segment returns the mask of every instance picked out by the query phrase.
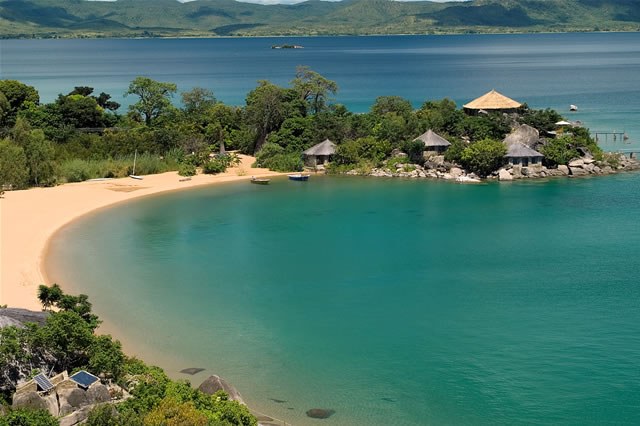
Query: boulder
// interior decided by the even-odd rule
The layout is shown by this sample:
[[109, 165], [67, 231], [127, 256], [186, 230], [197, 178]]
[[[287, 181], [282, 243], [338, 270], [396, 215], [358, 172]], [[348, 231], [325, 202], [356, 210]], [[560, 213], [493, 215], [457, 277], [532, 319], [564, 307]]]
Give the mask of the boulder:
[[25, 408], [34, 409], [44, 409], [48, 411], [54, 416], [58, 416], [59, 412], [55, 394], [52, 394], [43, 396], [35, 392], [25, 392], [27, 393], [14, 394], [12, 405], [13, 409]]
[[26, 309], [16, 308], [0, 308], [0, 328], [11, 325], [15, 325], [23, 329], [25, 322], [34, 322], [41, 326], [45, 323], [46, 319], [50, 314], [49, 312], [35, 311], [31, 311]]
[[71, 388], [69, 389], [63, 389], [58, 392], [58, 397], [60, 409], [59, 415], [64, 416], [90, 404], [91, 402], [86, 391], [79, 388]]
[[315, 408], [317, 409], [311, 409], [307, 411], [306, 410], [306, 415], [311, 418], [324, 419], [328, 418], [335, 413], [335, 411], [330, 409], [319, 409]]
[[584, 158], [582, 159], [585, 165], [586, 164], [591, 164], [595, 162], [596, 161], [592, 158]]
[[513, 177], [510, 172], [504, 169], [500, 169], [498, 173], [498, 177], [500, 181], [512, 181], [513, 179]]
[[613, 168], [609, 166], [604, 166], [603, 168], [602, 166], [601, 172], [607, 174], [613, 173]]
[[398, 149], [394, 149], [391, 153], [391, 157], [394, 158], [404, 158], [408, 157], [408, 154], [405, 153]]
[[59, 419], [58, 418], [60, 426], [74, 426], [78, 424], [84, 423], [88, 417], [89, 413], [94, 406], [85, 406]]
[[590, 163], [585, 163], [583, 167], [583, 169], [587, 171], [588, 172], [592, 172], [594, 170], [595, 166], [594, 164]]
[[569, 167], [569, 168], [571, 175], [576, 176], [581, 176], [589, 174], [587, 173], [589, 172], [581, 167]]
[[559, 165], [557, 169], [562, 175], [569, 175], [569, 170], [568, 166], [564, 165]]
[[464, 174], [463, 170], [457, 167], [452, 167], [450, 171], [450, 174], [455, 178], [462, 176]]
[[576, 160], [573, 160], [567, 165], [572, 168], [578, 167], [582, 167], [585, 164], [583, 159], [574, 159]]
[[208, 395], [212, 395], [217, 391], [221, 390], [229, 394], [229, 399], [240, 403], [245, 404], [239, 392], [230, 384], [223, 379], [216, 375], [213, 375], [208, 378], [200, 385], [198, 389], [202, 392]]
[[108, 387], [102, 384], [95, 384], [85, 391], [87, 394], [87, 398], [90, 404], [96, 404], [108, 402], [111, 400], [111, 395], [109, 391]]
[[506, 136], [504, 140], [505, 145], [508, 147], [515, 144], [521, 144], [525, 145], [530, 148], [534, 149], [539, 141], [539, 131], [533, 127], [523, 124], [512, 133]]

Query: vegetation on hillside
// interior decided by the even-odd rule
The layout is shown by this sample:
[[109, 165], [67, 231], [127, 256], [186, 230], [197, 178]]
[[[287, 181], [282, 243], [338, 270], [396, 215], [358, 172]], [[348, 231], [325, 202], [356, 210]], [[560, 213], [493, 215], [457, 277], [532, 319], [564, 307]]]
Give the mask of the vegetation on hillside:
[[202, 0], [182, 3], [175, 0], [140, 1], [136, 0], [119, 0], [112, 2], [53, 0], [2, 0], [0, 4], [0, 33], [4, 38], [59, 37], [155, 37], [190, 36], [339, 35], [394, 34], [426, 34], [476, 32], [604, 31], [636, 31], [640, 29], [640, 4], [634, 0], [478, 0], [467, 2], [436, 3], [427, 1], [401, 2], [386, 0], [344, 0], [339, 2], [309, 1], [292, 5], [262, 5], [225, 0], [212, 1]]
[[[96, 335], [95, 330], [100, 321], [91, 311], [91, 304], [86, 295], [73, 296], [64, 294], [56, 284], [51, 287], [40, 286], [38, 296], [44, 309], [51, 310], [45, 324], [41, 327], [34, 323], [27, 323], [25, 328], [11, 327], [0, 328], [0, 383], [4, 384], [0, 401], [8, 402], [19, 378], [30, 377], [38, 371], [46, 371], [56, 374], [65, 370], [70, 372], [83, 369], [102, 378], [102, 382], [116, 384], [129, 390], [132, 397], [116, 404], [115, 411], [108, 405], [95, 408], [90, 414], [87, 425], [116, 425], [168, 424], [203, 425], [213, 424], [228, 425], [257, 425], [256, 420], [244, 405], [228, 400], [228, 394], [220, 391], [212, 395], [207, 395], [191, 387], [188, 381], [173, 381], [158, 367], [148, 366], [140, 360], [128, 357], [123, 353], [120, 342], [107, 335]], [[20, 409], [12, 411], [7, 407], [1, 407], [8, 413], [0, 418], [0, 425], [53, 425], [59, 423], [45, 410]]]

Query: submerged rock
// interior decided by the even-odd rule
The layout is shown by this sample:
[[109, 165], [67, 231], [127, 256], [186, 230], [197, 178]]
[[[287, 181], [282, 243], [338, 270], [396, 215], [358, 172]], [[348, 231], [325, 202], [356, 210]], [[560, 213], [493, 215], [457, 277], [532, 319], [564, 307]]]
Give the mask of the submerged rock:
[[208, 378], [200, 385], [198, 389], [202, 392], [208, 395], [212, 395], [217, 391], [221, 390], [229, 394], [229, 399], [240, 403], [246, 405], [241, 396], [239, 392], [230, 384], [223, 379], [216, 375], [213, 375]]
[[328, 418], [334, 414], [336, 410], [326, 409], [319, 409], [315, 408], [317, 409], [311, 409], [307, 411], [306, 410], [306, 415], [309, 417], [313, 418], [324, 419]]
[[187, 368], [180, 371], [180, 373], [192, 375], [194, 375], [200, 372], [206, 370], [203, 368], [197, 368], [193, 367], [191, 368]]

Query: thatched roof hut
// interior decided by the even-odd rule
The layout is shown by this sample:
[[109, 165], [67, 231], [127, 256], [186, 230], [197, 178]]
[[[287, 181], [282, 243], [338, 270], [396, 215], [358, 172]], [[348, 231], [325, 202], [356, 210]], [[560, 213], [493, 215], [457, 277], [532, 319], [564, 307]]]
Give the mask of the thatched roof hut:
[[515, 143], [508, 147], [506, 156], [511, 164], [521, 164], [524, 166], [528, 166], [530, 162], [533, 164], [537, 164], [544, 156], [544, 155], [525, 145], [521, 143]]
[[513, 111], [521, 106], [522, 104], [501, 94], [494, 90], [491, 91], [480, 97], [464, 105], [463, 108], [468, 112], [476, 113], [481, 110], [490, 111], [499, 111], [508, 112]]
[[303, 152], [304, 155], [309, 156], [327, 156], [335, 154], [336, 148], [336, 144], [329, 140], [330, 139], [325, 139], [324, 141], [309, 148]]
[[519, 127], [513, 132], [505, 137], [504, 142], [507, 147], [516, 144], [522, 144], [530, 148], [534, 149], [539, 142], [539, 131], [528, 125], [524, 124]]
[[449, 141], [429, 129], [429, 130], [421, 135], [414, 139], [414, 141], [420, 141], [424, 143], [426, 150], [431, 151], [444, 151], [451, 145]]
[[309, 148], [302, 153], [305, 158], [305, 164], [316, 167], [319, 164], [326, 164], [328, 161], [331, 155], [335, 154], [336, 150], [336, 144], [328, 139], [325, 139], [324, 141]]

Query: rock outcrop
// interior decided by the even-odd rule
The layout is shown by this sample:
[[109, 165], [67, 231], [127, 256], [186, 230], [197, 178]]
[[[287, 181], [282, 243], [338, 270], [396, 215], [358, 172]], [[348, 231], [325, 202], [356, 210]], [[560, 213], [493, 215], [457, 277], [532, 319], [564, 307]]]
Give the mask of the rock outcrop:
[[213, 375], [208, 378], [200, 385], [198, 389], [202, 392], [208, 395], [212, 395], [217, 391], [221, 390], [229, 394], [229, 399], [240, 403], [246, 405], [241, 396], [239, 392], [230, 384], [223, 379], [216, 375]]
[[25, 322], [34, 322], [41, 326], [45, 323], [47, 317], [50, 315], [49, 312], [32, 311], [18, 308], [2, 308], [0, 311], [0, 328], [7, 326], [16, 326], [23, 328]]

